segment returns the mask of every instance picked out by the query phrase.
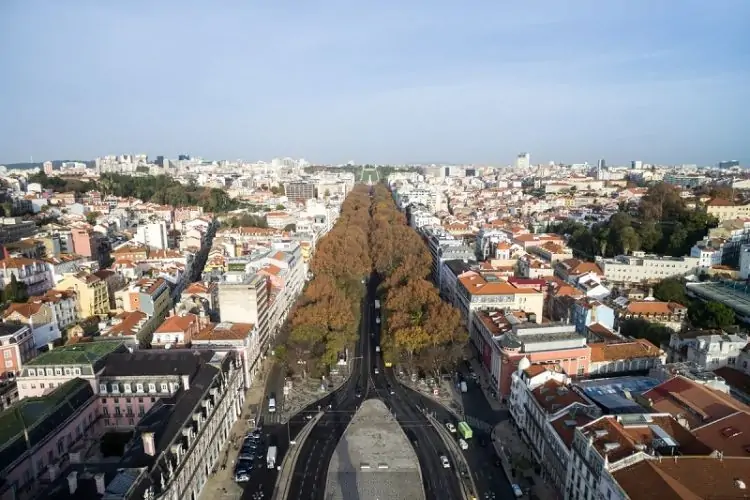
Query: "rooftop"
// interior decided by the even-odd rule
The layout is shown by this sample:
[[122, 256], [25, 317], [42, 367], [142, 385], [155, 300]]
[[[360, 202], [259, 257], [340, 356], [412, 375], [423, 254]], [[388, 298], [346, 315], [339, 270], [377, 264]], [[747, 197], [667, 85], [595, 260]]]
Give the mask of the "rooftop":
[[75, 365], [88, 364], [92, 365], [114, 352], [124, 349], [124, 344], [121, 342], [103, 342], [81, 343], [62, 346], [46, 352], [28, 362], [25, 366], [31, 367], [36, 366], [59, 365]]
[[620, 486], [630, 498], [671, 499], [733, 499], [750, 498], [750, 467], [747, 460], [742, 458], [718, 458], [698, 456], [684, 456], [660, 460], [645, 460], [616, 471], [613, 475]]
[[634, 400], [634, 396], [642, 394], [659, 384], [658, 380], [653, 378], [640, 376], [626, 376], [612, 378], [578, 381], [576, 385], [592, 400], [606, 411], [616, 414], [635, 413], [642, 413], [645, 409]]
[[746, 412], [737, 412], [729, 416], [693, 430], [693, 434], [702, 442], [714, 450], [722, 452], [726, 457], [743, 457], [750, 458], [750, 413]]
[[402, 429], [383, 402], [374, 398], [364, 401], [352, 419], [344, 435], [338, 444], [329, 465], [325, 496], [325, 500], [357, 500], [362, 499], [417, 500], [425, 498], [418, 458]]
[[704, 385], [679, 375], [658, 385], [643, 394], [653, 408], [657, 411], [671, 414], [675, 416], [679, 415], [685, 418], [692, 429], [726, 417], [740, 410], [746, 411], [750, 408], [727, 395], [709, 388]]
[[589, 344], [591, 351], [591, 363], [604, 362], [608, 362], [620, 360], [629, 360], [641, 358], [652, 358], [661, 356], [662, 352], [660, 349], [645, 339], [638, 339], [630, 342], [608, 343], [593, 343]]
[[591, 404], [587, 400], [576, 392], [570, 387], [563, 384], [554, 379], [551, 379], [532, 391], [532, 395], [541, 408], [549, 414], [553, 414], [575, 403], [586, 405]]
[[4, 411], [0, 415], [0, 471], [6, 467], [26, 451], [28, 447], [24, 432], [28, 434], [28, 440], [33, 446], [45, 439], [50, 432], [69, 417], [93, 395], [93, 390], [88, 382], [78, 377], [63, 384], [45, 396], [25, 398]]

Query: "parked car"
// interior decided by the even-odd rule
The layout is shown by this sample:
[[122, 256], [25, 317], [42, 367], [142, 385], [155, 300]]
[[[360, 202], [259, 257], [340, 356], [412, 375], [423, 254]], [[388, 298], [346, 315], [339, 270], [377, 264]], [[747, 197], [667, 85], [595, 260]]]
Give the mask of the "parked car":
[[446, 422], [446, 426], [448, 430], [452, 433], [456, 433], [456, 428], [453, 423], [449, 422]]
[[459, 439], [459, 445], [462, 450], [467, 450], [469, 446], [468, 445], [468, 444], [463, 438]]
[[441, 455], [440, 458], [442, 465], [443, 468], [448, 469], [450, 468], [450, 463], [448, 459], [445, 455]]
[[523, 495], [523, 493], [519, 485], [518, 485], [514, 483], [514, 484], [511, 485], [513, 492], [516, 498], [521, 498]]

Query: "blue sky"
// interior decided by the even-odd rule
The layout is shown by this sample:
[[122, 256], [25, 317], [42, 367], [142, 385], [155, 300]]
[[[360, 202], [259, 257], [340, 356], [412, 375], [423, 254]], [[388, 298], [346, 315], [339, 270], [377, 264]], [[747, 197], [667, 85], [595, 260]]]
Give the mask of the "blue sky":
[[335, 0], [199, 1], [1, 0], [0, 5], [0, 162], [71, 158], [89, 159], [99, 155], [133, 152], [173, 156], [185, 152], [208, 158], [269, 159], [276, 156], [304, 157], [317, 162], [409, 162], [426, 161], [509, 164], [518, 152], [531, 151], [533, 161], [643, 161], [710, 164], [722, 159], [740, 159], [750, 164], [750, 0], [557, 0], [553, 1]]

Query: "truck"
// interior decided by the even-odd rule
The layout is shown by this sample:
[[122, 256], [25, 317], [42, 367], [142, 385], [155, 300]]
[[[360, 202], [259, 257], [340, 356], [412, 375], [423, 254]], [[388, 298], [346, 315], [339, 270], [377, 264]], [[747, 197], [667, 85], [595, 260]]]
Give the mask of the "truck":
[[378, 310], [380, 309], [380, 301], [376, 299], [375, 302], [375, 309]]
[[459, 433], [464, 440], [471, 439], [473, 435], [472, 429], [470, 427], [465, 421], [462, 421], [458, 423], [458, 429]]
[[275, 446], [269, 446], [267, 454], [267, 468], [269, 469], [273, 469], [276, 467], [277, 451], [277, 447]]

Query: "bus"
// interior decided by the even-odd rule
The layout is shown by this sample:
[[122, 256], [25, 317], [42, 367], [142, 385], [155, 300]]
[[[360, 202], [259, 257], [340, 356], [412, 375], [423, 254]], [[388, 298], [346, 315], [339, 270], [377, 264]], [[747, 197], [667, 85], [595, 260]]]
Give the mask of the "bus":
[[457, 428], [459, 432], [463, 439], [468, 439], [472, 438], [473, 434], [472, 430], [468, 424], [464, 421], [460, 421], [462, 422], [459, 422]]
[[375, 308], [376, 310], [380, 309], [380, 301], [376, 299], [375, 302]]

